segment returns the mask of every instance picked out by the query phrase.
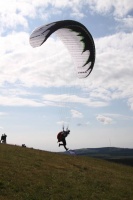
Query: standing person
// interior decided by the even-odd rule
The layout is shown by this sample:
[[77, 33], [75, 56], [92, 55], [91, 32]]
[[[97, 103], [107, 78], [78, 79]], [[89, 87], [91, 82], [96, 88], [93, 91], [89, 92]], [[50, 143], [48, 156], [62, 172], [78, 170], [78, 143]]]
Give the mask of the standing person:
[[63, 131], [58, 133], [57, 137], [58, 141], [58, 142], [62, 142], [63, 143], [59, 143], [59, 147], [61, 146], [65, 146], [64, 147], [67, 152], [68, 148], [66, 146], [66, 138], [70, 132], [70, 130], [66, 129], [66, 131], [65, 132], [63, 127]]
[[1, 137], [0, 143], [2, 143], [3, 139], [3, 133]]
[[3, 134], [2, 134], [1, 138], [1, 142], [6, 144], [6, 139], [7, 135], [5, 133]]

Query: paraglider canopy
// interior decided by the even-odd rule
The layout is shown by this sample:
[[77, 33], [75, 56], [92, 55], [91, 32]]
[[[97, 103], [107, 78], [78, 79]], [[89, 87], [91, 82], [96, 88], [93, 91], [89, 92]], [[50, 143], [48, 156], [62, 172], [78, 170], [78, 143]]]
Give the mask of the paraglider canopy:
[[[30, 45], [34, 48], [39, 47], [44, 44], [45, 46], [45, 43], [50, 36], [54, 33], [55, 33], [64, 44], [68, 50], [69, 54], [70, 54], [73, 61], [72, 67], [72, 71], [70, 73], [74, 70], [74, 74], [76, 74], [78, 78], [82, 78], [81, 82], [83, 81], [84, 83], [85, 78], [88, 77], [93, 69], [95, 61], [95, 46], [93, 38], [91, 34], [85, 26], [79, 22], [71, 20], [64, 20], [60, 21], [56, 21], [36, 28], [31, 34], [29, 39]], [[62, 121], [65, 125], [65, 123], [69, 124], [70, 114], [70, 112], [68, 115], [68, 108], [70, 108], [77, 96], [73, 95], [69, 95], [70, 93], [74, 94], [73, 92], [75, 88], [75, 85], [76, 77], [74, 77], [72, 92], [68, 89], [71, 89], [69, 82], [67, 82], [65, 90], [67, 87], [66, 93], [69, 93], [67, 94], [61, 93], [62, 91], [60, 92], [60, 96], [59, 102], [57, 98], [57, 100], [59, 103], [59, 109], [60, 121]], [[62, 49], [59, 50], [62, 51]]]
[[92, 37], [90, 33], [84, 25], [76, 21], [70, 20], [62, 20], [64, 21], [59, 21], [53, 22], [49, 24], [41, 26], [35, 29], [30, 36], [30, 40], [29, 40], [32, 47], [38, 47], [45, 43], [46, 41], [50, 36], [52, 34], [56, 31], [57, 36], [61, 39], [67, 48], [71, 55], [77, 70], [77, 76], [80, 78], [86, 78], [91, 72], [93, 68], [95, 60], [95, 45]]

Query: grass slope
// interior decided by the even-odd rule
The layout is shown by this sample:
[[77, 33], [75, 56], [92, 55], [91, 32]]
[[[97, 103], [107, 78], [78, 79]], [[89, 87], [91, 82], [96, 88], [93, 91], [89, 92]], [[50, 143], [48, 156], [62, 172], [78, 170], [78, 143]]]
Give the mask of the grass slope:
[[25, 148], [19, 147], [17, 146], [0, 144], [0, 200], [68, 200], [133, 200], [133, 168], [129, 166], [125, 166], [120, 164], [111, 163], [107, 161], [102, 160], [93, 158], [60, 154]]

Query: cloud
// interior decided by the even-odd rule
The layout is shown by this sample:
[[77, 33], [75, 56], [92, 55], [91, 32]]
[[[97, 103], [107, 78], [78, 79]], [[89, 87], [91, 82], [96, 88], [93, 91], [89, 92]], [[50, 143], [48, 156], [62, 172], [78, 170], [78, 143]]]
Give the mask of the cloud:
[[131, 0], [127, 0], [129, 1], [125, 0], [121, 1], [117, 0], [106, 0], [106, 2], [103, 0], [98, 0], [100, 1], [95, 0], [91, 1], [93, 0], [88, 0], [85, 2], [89, 5], [93, 12], [96, 12], [102, 14], [109, 14], [107, 13], [113, 12], [114, 16], [117, 16], [122, 17], [129, 13], [133, 8], [133, 1]]
[[[72, 74], [68, 72], [70, 72], [70, 67], [71, 61], [70, 56], [67, 52], [67, 50], [63, 51], [63, 45], [60, 41], [50, 38], [46, 44], [39, 48], [33, 49], [29, 44], [29, 35], [23, 32], [19, 33], [14, 33], [5, 37], [0, 37], [1, 53], [1, 68], [0, 66], [1, 74], [1, 79], [0, 81], [2, 85], [5, 81], [13, 83], [19, 80], [22, 84], [30, 87], [34, 85], [43, 86], [48, 87], [54, 85], [60, 86], [61, 85], [66, 84], [66, 81], [72, 80]], [[60, 81], [59, 77], [62, 77], [62, 80]], [[65, 74], [65, 78], [64, 76], [63, 72]], [[61, 51], [62, 48], [62, 53]]]
[[94, 70], [95, 74], [93, 71], [91, 76], [93, 79], [93, 90], [91, 90], [90, 95], [90, 96], [98, 98], [104, 99], [109, 102], [112, 100], [117, 99], [130, 98], [133, 96], [132, 79], [133, 70], [131, 67], [133, 64], [132, 55], [133, 51], [132, 42], [133, 33], [119, 33], [114, 35], [97, 39], [96, 41], [97, 57], [95, 66]]
[[115, 113], [104, 113], [102, 114], [98, 114], [96, 117], [96, 119], [100, 122], [104, 124], [111, 124], [115, 122], [113, 121], [124, 120], [133, 120], [133, 117], [131, 116], [124, 115]]
[[[71, 107], [71, 103], [74, 103], [75, 105], [79, 103], [86, 105], [86, 106], [99, 107], [107, 106], [106, 102], [98, 101], [96, 100], [94, 101], [88, 98], [81, 97], [77, 95], [72, 95], [68, 93], [69, 94], [63, 94], [57, 95], [49, 94], [43, 95], [43, 97], [44, 101], [48, 101], [52, 103], [52, 102], [56, 104], [52, 104], [54, 105], [57, 104], [59, 106], [64, 106], [62, 105], [66, 106]], [[64, 91], [65, 93], [65, 90]]]
[[0, 96], [0, 105], [3, 106], [23, 106], [38, 107], [45, 106], [46, 104], [41, 103], [35, 100], [30, 99], [26, 98], [15, 97], [11, 96]]
[[132, 32], [133, 28], [133, 17], [130, 15], [127, 16], [122, 18], [118, 18], [116, 17], [115, 19], [118, 24], [117, 26], [117, 30], [118, 32], [123, 31]]
[[[94, 38], [96, 47], [96, 61], [94, 69], [89, 77], [85, 80], [85, 84], [78, 80], [75, 75], [75, 70], [71, 55], [69, 53], [60, 40], [54, 36], [49, 38], [45, 44], [38, 48], [33, 49], [29, 44], [29, 33], [25, 32], [14, 32], [17, 30], [12, 28], [12, 31], [0, 37], [0, 63], [1, 61], [0, 70], [1, 77], [0, 80], [0, 85], [2, 86], [6, 84], [15, 85], [19, 84], [29, 88], [37, 87], [47, 88], [53, 87], [58, 88], [64, 86], [68, 88], [74, 87], [74, 93], [79, 86], [83, 90], [87, 89], [89, 94], [86, 98], [79, 95], [60, 96], [43, 96], [43, 102], [39, 103], [30, 100], [26, 103], [28, 104], [39, 106], [44, 104], [47, 105], [57, 105], [58, 97], [65, 101], [65, 97], [70, 102], [74, 102], [81, 103], [88, 106], [97, 107], [108, 106], [112, 100], [121, 99], [126, 98], [130, 109], [133, 109], [133, 96], [132, 77], [133, 71], [132, 67], [133, 63], [132, 55], [133, 51], [132, 40], [133, 36], [133, 32], [127, 33], [120, 32], [116, 34], [99, 38]], [[37, 1], [33, 1], [32, 6], [30, 1], [24, 1], [20, 3], [19, 1], [13, 1], [11, 7], [4, 1], [0, 3], [0, 16], [2, 16], [2, 26], [7, 32], [7, 26], [11, 27], [21, 25], [28, 28], [28, 21], [27, 16], [33, 19], [37, 17], [38, 12], [46, 13], [42, 11], [52, 6], [51, 13], [56, 8], [60, 12], [67, 7], [73, 11], [72, 14], [80, 12], [82, 16], [82, 10], [84, 6], [88, 6], [88, 8], [98, 13], [113, 13], [115, 15], [115, 19], [119, 20], [123, 15], [123, 24], [127, 25], [132, 27], [132, 16], [125, 16], [133, 7], [133, 2], [123, 0], [122, 2], [109, 0], [105, 2], [101, 0], [99, 1], [93, 1], [89, 0], [85, 1], [74, 0], [70, 1], [44, 1], [41, 0]], [[16, 100], [12, 97], [7, 104], [10, 105], [15, 105]], [[19, 102], [23, 102], [23, 99], [20, 100], [20, 96], [16, 94], [16, 98], [18, 98]], [[4, 105], [3, 99], [2, 97], [1, 104]], [[55, 99], [53, 103], [51, 98]], [[20, 18], [24, 19], [21, 22]], [[5, 94], [1, 94], [1, 96]]]
[[[45, 44], [38, 48], [34, 49], [30, 47], [29, 42], [29, 35], [24, 32], [15, 33], [15, 32], [10, 35], [0, 38], [0, 42], [1, 50], [0, 48], [1, 59], [0, 57], [1, 64], [0, 69], [1, 75], [0, 84], [2, 87], [5, 83], [19, 85], [30, 88], [35, 87], [43, 87], [45, 92], [45, 88], [53, 87], [58, 88], [62, 86], [66, 86], [70, 92], [69, 96], [54, 97], [49, 97], [55, 99], [60, 98], [65, 100], [65, 98], [70, 102], [79, 102], [88, 106], [97, 107], [110, 105], [110, 101], [115, 99], [130, 98], [130, 101], [128, 101], [128, 105], [132, 105], [132, 98], [133, 94], [132, 79], [133, 69], [130, 67], [133, 65], [132, 54], [133, 50], [132, 43], [133, 33], [118, 33], [113, 35], [95, 39], [96, 48], [97, 54], [94, 69], [89, 77], [85, 80], [81, 80], [77, 79], [75, 73], [75, 69], [70, 55], [67, 50], [62, 43], [58, 38], [51, 37]], [[85, 98], [77, 95], [72, 95], [71, 90], [76, 94], [76, 90], [79, 86], [83, 90], [88, 91], [88, 95], [90, 95]], [[46, 100], [47, 96], [42, 97]], [[132, 106], [129, 107], [132, 109]]]
[[5, 112], [0, 112], [0, 116], [4, 116], [9, 114]]
[[2, 127], [0, 127], [0, 129], [5, 129]]
[[90, 125], [90, 122], [88, 120], [86, 123], [85, 121], [85, 125]]
[[124, 115], [115, 113], [105, 113], [102, 115], [110, 117], [114, 119], [121, 120], [133, 120], [133, 116]]
[[77, 123], [77, 126], [86, 126], [90, 125], [90, 122], [84, 122], [80, 123]]
[[68, 126], [68, 122], [66, 121], [58, 121], [57, 124], [62, 125], [63, 128], [63, 126], [67, 127]]
[[128, 104], [131, 110], [133, 110], [133, 97], [130, 97], [128, 100]]
[[96, 119], [100, 122], [106, 125], [108, 124], [112, 124], [112, 120], [113, 121], [111, 118], [101, 115], [97, 115]]
[[24, 11], [24, 10], [26, 11], [26, 6], [27, 8], [28, 3], [25, 2], [23, 3], [19, 1], [13, 0], [12, 1], [9, 5], [9, 1], [4, 1], [0, 2], [0, 11], [1, 25], [0, 32], [5, 32], [5, 27], [6, 29], [15, 28], [19, 25], [20, 25], [26, 28], [28, 27], [28, 22], [26, 18], [24, 17], [29, 14], [30, 17], [30, 13], [32, 13], [33, 13], [33, 10], [32, 11], [32, 12], [31, 12], [30, 5], [30, 3], [27, 10], [27, 13], [27, 15]]
[[85, 17], [86, 13], [85, 13], [83, 8], [86, 8], [88, 12], [98, 13], [99, 14], [103, 15], [113, 13], [114, 16], [118, 18], [119, 17], [120, 19], [125, 16], [133, 10], [133, 1], [131, 0], [125, 0], [121, 1], [117, 0], [106, 0], [106, 4], [104, 0], [98, 0], [100, 1], [94, 0], [87, 0], [83, 1], [77, 0], [61, 0], [63, 1], [58, 0], [54, 1], [54, 0], [45, 0], [32, 1], [32, 5], [30, 1], [25, 0], [21, 1], [17, 0], [12, 0], [12, 2], [10, 3], [6, 1], [2, 1], [1, 0], [0, 5], [1, 29], [0, 30], [1, 33], [5, 33], [5, 27], [9, 30], [13, 29], [17, 30], [18, 25], [19, 26], [25, 28], [27, 31], [29, 28], [29, 23], [28, 19], [33, 19], [31, 20], [40, 19], [38, 18], [43, 19], [44, 23], [45, 23], [49, 20], [54, 16], [65, 16], [65, 11], [69, 12], [69, 15], [73, 17], [81, 18]]
[[83, 118], [83, 114], [80, 112], [76, 110], [71, 110], [71, 114], [73, 118]]
[[89, 5], [90, 13], [92, 12], [93, 16], [96, 12], [99, 15], [108, 16], [112, 16], [112, 20], [113, 19], [116, 21], [117, 25], [117, 31], [120, 32], [122, 30], [132, 31], [133, 23], [132, 24], [133, 19], [132, 15], [129, 14], [133, 11], [133, 1], [131, 0], [125, 0], [121, 1], [117, 0], [106, 0], [106, 2], [103, 0], [98, 0], [100, 1], [94, 0], [87, 0], [85, 4], [86, 4], [85, 6]]
[[57, 1], [49, 0], [45, 0], [32, 1], [32, 5], [30, 1], [25, 0], [21, 1], [17, 0], [12, 0], [12, 2], [10, 3], [6, 1], [4, 1], [0, 2], [0, 8], [1, 26], [0, 31], [1, 33], [5, 33], [5, 27], [8, 31], [9, 30], [14, 28], [16, 30], [18, 26], [25, 28], [27, 31], [29, 27], [29, 22], [28, 20], [29, 18], [33, 20], [35, 20], [35, 18], [39, 18], [44, 20], [46, 22], [51, 16], [58, 15], [62, 16], [64, 8], [65, 9], [70, 9], [72, 12], [72, 14], [79, 17], [79, 16], [83, 17], [83, 13], [80, 14], [80, 7], [79, 5], [81, 4], [79, 0], [77, 1], [73, 1], [75, 0], [70, 1], [62, 0], [63, 1], [55, 0]]

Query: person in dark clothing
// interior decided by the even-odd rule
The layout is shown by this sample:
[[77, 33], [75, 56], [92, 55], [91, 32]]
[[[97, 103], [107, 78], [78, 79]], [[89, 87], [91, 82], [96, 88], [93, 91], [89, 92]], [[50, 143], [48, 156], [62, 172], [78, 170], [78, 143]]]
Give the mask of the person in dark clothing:
[[2, 134], [1, 138], [1, 142], [6, 144], [6, 139], [7, 135], [5, 133], [3, 134]]
[[64, 147], [67, 152], [68, 148], [66, 146], [66, 138], [70, 132], [71, 131], [67, 129], [65, 132], [63, 127], [63, 131], [58, 133], [57, 137], [58, 141], [58, 142], [62, 142], [63, 143], [59, 143], [59, 147], [61, 146], [65, 146]]

